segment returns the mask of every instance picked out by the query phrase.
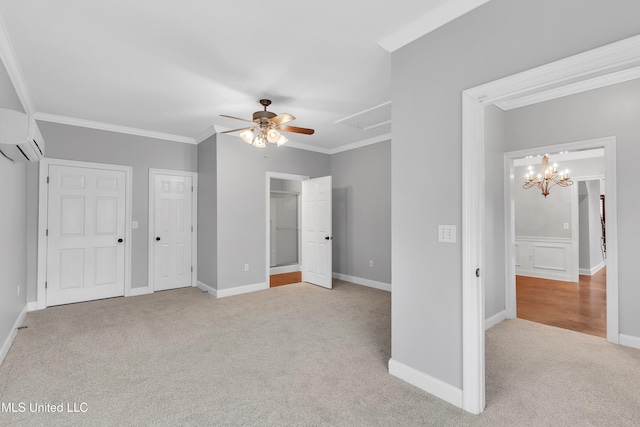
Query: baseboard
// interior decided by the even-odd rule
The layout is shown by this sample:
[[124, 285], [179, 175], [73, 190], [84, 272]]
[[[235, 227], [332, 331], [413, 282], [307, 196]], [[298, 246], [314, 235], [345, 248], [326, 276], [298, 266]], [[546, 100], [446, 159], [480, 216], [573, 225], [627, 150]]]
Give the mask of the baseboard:
[[592, 276], [598, 272], [607, 265], [605, 264], [604, 260], [597, 265], [591, 268], [592, 269], [583, 268], [579, 268], [579, 274], [581, 275], [585, 275]]
[[457, 407], [462, 408], [463, 398], [463, 394], [462, 390], [408, 366], [391, 358], [388, 365], [390, 374], [399, 378]]
[[333, 278], [364, 286], [386, 291], [391, 292], [392, 287], [391, 284], [386, 283], [358, 277], [352, 276], [334, 272], [332, 275]]
[[12, 328], [10, 333], [5, 340], [0, 351], [0, 364], [3, 362], [17, 334], [19, 328], [23, 323], [28, 311], [28, 304], [25, 304], [22, 310], [18, 316]]
[[127, 296], [136, 296], [148, 294], [153, 293], [149, 290], [149, 286], [142, 286], [144, 287], [139, 287], [131, 288]]
[[623, 334], [619, 334], [619, 344], [622, 345], [633, 348], [640, 349], [640, 337], [637, 337]]
[[532, 270], [528, 270], [520, 269], [516, 268], [516, 275], [523, 276], [545, 279], [551, 280], [564, 281], [572, 281], [570, 273], [555, 272], [548, 270], [542, 271]]
[[36, 301], [32, 301], [27, 303], [27, 311], [30, 312], [39, 310], [38, 306]]
[[301, 266], [297, 264], [296, 265], [292, 265], [275, 267], [271, 267], [270, 270], [270, 275], [279, 274], [283, 274], [288, 273], [297, 272], [301, 271]]
[[506, 310], [503, 310], [485, 320], [485, 330], [487, 330], [491, 328], [506, 319]]
[[259, 283], [241, 286], [225, 289], [218, 289], [216, 295], [217, 298], [220, 298], [232, 296], [264, 290], [269, 289], [269, 284], [264, 282]]
[[217, 299], [217, 290], [214, 288], [200, 281], [197, 281], [197, 287], [205, 292], [209, 293], [212, 297], [216, 297]]

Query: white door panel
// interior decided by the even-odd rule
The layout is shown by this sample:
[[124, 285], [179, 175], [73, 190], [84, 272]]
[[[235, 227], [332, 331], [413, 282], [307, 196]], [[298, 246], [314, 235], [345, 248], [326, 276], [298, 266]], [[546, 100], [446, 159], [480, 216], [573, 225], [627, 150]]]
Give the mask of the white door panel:
[[154, 290], [163, 290], [191, 286], [192, 282], [192, 250], [192, 176], [187, 176], [154, 174], [154, 225], [155, 229], [154, 252]]
[[331, 176], [302, 181], [303, 229], [303, 247], [302, 253], [303, 275], [302, 279], [307, 282], [328, 288], [332, 288], [332, 191]]
[[124, 171], [99, 169], [54, 165], [49, 165], [48, 203], [47, 276], [46, 301], [49, 306], [124, 295], [125, 269], [125, 184], [126, 176]]

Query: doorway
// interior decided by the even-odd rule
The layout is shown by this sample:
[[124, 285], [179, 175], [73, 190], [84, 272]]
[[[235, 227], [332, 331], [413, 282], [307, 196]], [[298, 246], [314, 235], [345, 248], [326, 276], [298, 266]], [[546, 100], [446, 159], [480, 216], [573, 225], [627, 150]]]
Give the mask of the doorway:
[[529, 157], [513, 160], [515, 181], [511, 188], [512, 201], [506, 201], [505, 207], [512, 210], [508, 217], [514, 218], [515, 238], [514, 244], [516, 312], [518, 318], [606, 338], [606, 274], [602, 235], [603, 223], [601, 216], [601, 196], [604, 192], [604, 151], [600, 149], [557, 153], [553, 151], [549, 154], [550, 162], [565, 170], [570, 170], [573, 184], [566, 188], [554, 186], [547, 198], [542, 196], [538, 187], [523, 188], [524, 178], [529, 169], [537, 173], [541, 167], [539, 157]]
[[271, 178], [270, 203], [270, 287], [274, 287], [301, 282], [300, 253], [301, 204], [300, 197], [302, 184], [300, 180], [288, 180], [276, 178]]
[[[484, 241], [483, 231], [485, 218], [484, 163], [485, 107], [504, 101], [518, 100], [539, 101], [556, 98], [565, 94], [603, 86], [625, 80], [615, 80], [622, 75], [621, 70], [631, 70], [640, 63], [637, 54], [640, 43], [640, 37], [633, 37], [621, 41], [466, 90], [462, 93], [462, 190], [463, 198], [462, 221], [462, 254], [463, 370], [462, 386], [464, 410], [477, 414], [482, 413], [485, 407], [484, 282], [481, 272], [485, 266]], [[607, 243], [607, 339], [614, 343], [620, 343], [619, 318], [608, 315], [614, 308], [617, 315], [618, 292], [617, 287], [618, 272], [617, 255], [617, 219], [609, 215], [612, 207], [616, 205], [615, 192], [608, 191], [605, 203], [607, 212], [606, 231]], [[607, 164], [607, 187], [616, 186], [614, 137], [612, 144], [605, 145]], [[514, 277], [513, 270], [514, 261], [510, 252], [504, 259], [507, 271], [506, 281]], [[514, 289], [506, 286], [506, 300], [515, 300]], [[515, 303], [506, 309], [506, 317], [511, 318], [515, 317]]]

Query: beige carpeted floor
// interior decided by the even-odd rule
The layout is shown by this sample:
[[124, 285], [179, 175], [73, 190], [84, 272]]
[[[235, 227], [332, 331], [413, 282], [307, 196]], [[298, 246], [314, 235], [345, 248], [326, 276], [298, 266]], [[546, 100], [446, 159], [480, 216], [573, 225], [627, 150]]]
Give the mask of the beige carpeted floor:
[[[390, 352], [390, 293], [337, 281], [331, 291], [303, 283], [217, 300], [194, 288], [49, 308], [27, 314], [26, 328], [20, 331], [0, 370], [0, 425], [116, 425], [243, 425], [247, 426], [330, 425], [352, 426], [589, 425], [640, 425], [640, 351], [608, 344], [602, 339], [520, 320], [505, 321], [487, 332], [487, 409], [482, 416], [472, 416], [386, 373]], [[63, 412], [31, 412], [37, 403], [43, 410], [63, 403]], [[18, 412], [7, 412], [10, 404]]]

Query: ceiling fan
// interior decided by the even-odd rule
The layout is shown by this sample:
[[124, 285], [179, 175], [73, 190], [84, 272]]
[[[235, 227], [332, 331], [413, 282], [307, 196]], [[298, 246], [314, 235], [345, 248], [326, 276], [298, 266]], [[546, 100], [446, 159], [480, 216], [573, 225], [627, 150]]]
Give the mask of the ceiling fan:
[[258, 111], [253, 113], [253, 120], [244, 119], [227, 115], [220, 116], [252, 123], [252, 126], [225, 131], [221, 133], [230, 133], [240, 131], [244, 131], [239, 135], [244, 141], [257, 147], [262, 148], [266, 147], [266, 142], [275, 143], [279, 147], [289, 140], [280, 132], [289, 132], [310, 135], [314, 133], [313, 129], [285, 125], [283, 124], [295, 120], [295, 116], [285, 113], [277, 115], [273, 112], [267, 111], [267, 107], [271, 104], [271, 100], [267, 99], [262, 99], [258, 102], [264, 107], [264, 111]]

